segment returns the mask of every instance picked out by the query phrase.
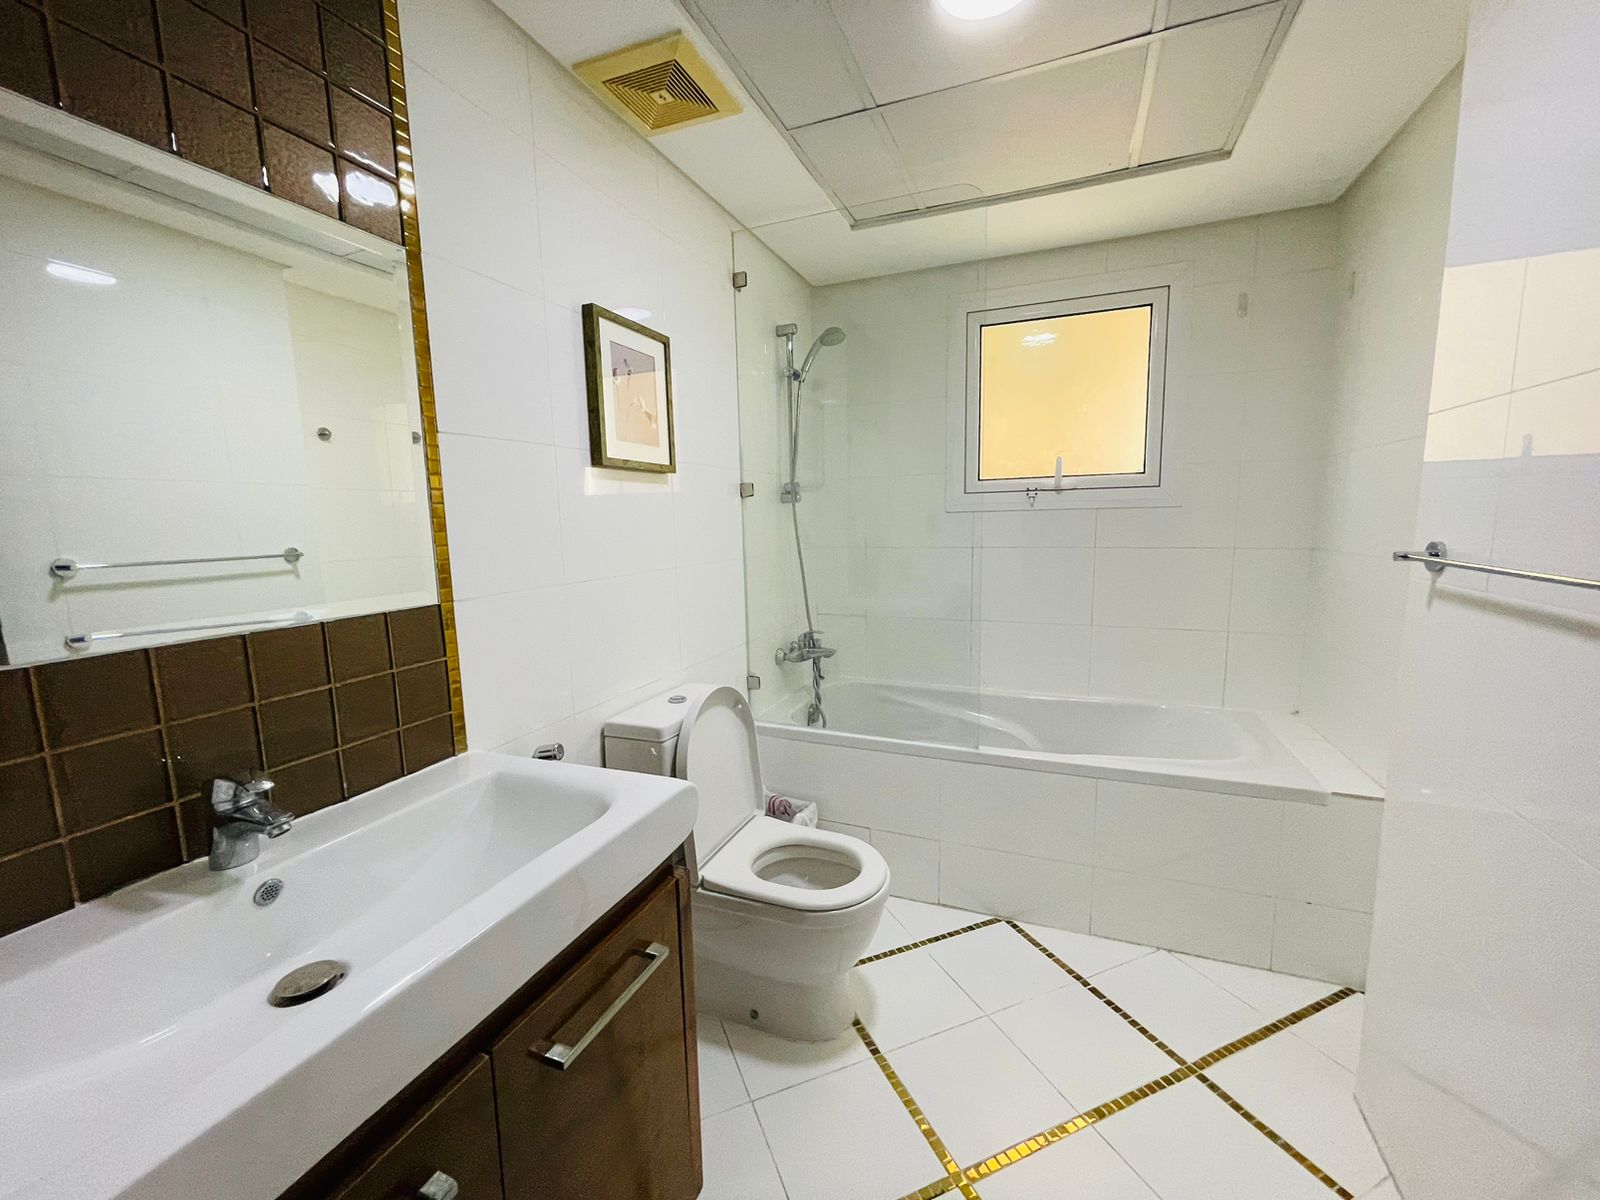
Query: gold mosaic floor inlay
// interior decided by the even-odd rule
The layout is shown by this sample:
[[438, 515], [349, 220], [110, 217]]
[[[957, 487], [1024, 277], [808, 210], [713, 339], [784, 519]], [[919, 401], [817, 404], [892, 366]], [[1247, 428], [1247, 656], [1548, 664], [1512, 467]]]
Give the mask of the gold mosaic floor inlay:
[[854, 1021], [855, 1031], [946, 1170], [945, 1176], [906, 1195], [900, 1200], [930, 1200], [956, 1191], [968, 1200], [978, 1200], [974, 1184], [1148, 1098], [1194, 1078], [1341, 1200], [1355, 1200], [1350, 1191], [1203, 1073], [1223, 1061], [1358, 994], [1355, 989], [1342, 988], [1190, 1061], [1182, 1056], [1081, 974], [1012, 920], [992, 918], [862, 958], [857, 965], [866, 965], [999, 924], [1006, 925], [1176, 1063], [1176, 1069], [1106, 1102], [1037, 1133], [965, 1168], [959, 1166], [862, 1021]]

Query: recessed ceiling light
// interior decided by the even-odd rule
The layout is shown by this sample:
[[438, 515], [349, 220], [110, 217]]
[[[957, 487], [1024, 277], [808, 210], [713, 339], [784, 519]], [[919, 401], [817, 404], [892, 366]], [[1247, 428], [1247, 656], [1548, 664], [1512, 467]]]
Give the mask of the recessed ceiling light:
[[1003, 14], [1018, 6], [1023, 0], [938, 0], [939, 6], [950, 15], [963, 20], [982, 20], [992, 18]]
[[57, 260], [52, 260], [47, 263], [45, 270], [53, 277], [72, 282], [96, 286], [108, 286], [117, 283], [116, 278], [109, 273], [78, 265]]

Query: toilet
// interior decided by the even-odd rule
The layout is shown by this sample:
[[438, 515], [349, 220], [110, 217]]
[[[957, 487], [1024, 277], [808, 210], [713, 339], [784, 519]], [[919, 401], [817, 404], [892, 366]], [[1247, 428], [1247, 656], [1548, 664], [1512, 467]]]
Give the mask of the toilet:
[[696, 989], [701, 1010], [794, 1040], [823, 1042], [846, 1031], [856, 1015], [853, 967], [871, 942], [889, 893], [889, 869], [880, 852], [858, 838], [792, 824], [767, 816], [754, 720], [743, 694], [729, 686], [685, 685], [616, 716], [603, 729], [606, 766], [677, 777], [695, 784], [700, 799], [693, 840], [697, 866], [693, 901]]

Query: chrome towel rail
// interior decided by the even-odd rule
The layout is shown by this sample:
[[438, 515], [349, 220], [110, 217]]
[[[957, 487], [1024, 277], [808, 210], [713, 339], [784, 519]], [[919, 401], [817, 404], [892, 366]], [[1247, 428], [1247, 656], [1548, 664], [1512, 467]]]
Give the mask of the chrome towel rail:
[[229, 621], [173, 627], [99, 631], [67, 635], [64, 640], [67, 650], [80, 651], [88, 648], [97, 642], [128, 638], [204, 632], [226, 629], [263, 628], [303, 624], [314, 620], [309, 612], [300, 611], [283, 617], [255, 620]]
[[1431, 540], [1422, 551], [1394, 551], [1393, 560], [1422, 563], [1430, 573], [1438, 574], [1447, 567], [1498, 576], [1550, 583], [1592, 590], [1600, 590], [1600, 580], [1491, 565], [1449, 558], [1445, 543]]
[[276, 560], [280, 559], [293, 566], [304, 556], [304, 552], [296, 547], [291, 546], [272, 554], [240, 555], [179, 559], [120, 562], [109, 563], [83, 562], [69, 558], [59, 558], [51, 562], [48, 568], [50, 575], [58, 579], [71, 579], [81, 571], [153, 567]]

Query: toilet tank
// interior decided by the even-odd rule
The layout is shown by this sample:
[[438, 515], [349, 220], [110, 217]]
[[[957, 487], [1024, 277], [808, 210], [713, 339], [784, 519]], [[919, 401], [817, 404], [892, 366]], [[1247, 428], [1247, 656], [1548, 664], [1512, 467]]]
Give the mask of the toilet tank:
[[603, 751], [604, 765], [611, 768], [668, 776], [674, 775], [675, 755], [683, 715], [691, 694], [688, 688], [659, 696], [618, 714], [605, 724], [603, 731]]

